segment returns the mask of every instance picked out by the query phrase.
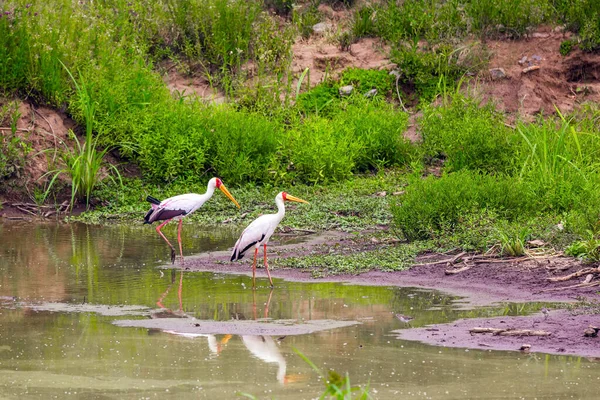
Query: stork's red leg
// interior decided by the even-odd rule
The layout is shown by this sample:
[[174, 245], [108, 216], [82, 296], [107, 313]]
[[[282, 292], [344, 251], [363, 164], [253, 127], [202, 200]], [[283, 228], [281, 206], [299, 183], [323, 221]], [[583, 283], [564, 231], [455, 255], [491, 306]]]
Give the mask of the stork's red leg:
[[169, 241], [162, 232], [161, 228], [167, 224], [172, 219], [169, 219], [158, 225], [156, 228], [157, 233], [164, 239], [169, 246], [171, 250], [171, 259], [172, 263], [174, 263], [175, 257], [175, 249], [171, 244]]
[[274, 287], [273, 282], [269, 271], [267, 259], [267, 245], [265, 242], [264, 247], [264, 263], [267, 273], [268, 277], [270, 281], [271, 287]]
[[180, 275], [180, 279], [178, 291], [179, 309], [180, 312], [183, 312], [182, 301], [182, 292], [183, 274], [183, 270], [182, 270]]
[[179, 220], [178, 233], [178, 240], [182, 265], [184, 260], [182, 249], [181, 233], [182, 227], [182, 219]]
[[256, 247], [255, 250], [253, 262], [252, 268], [253, 278], [253, 290], [255, 287], [255, 275], [257, 259], [258, 251], [258, 247]]

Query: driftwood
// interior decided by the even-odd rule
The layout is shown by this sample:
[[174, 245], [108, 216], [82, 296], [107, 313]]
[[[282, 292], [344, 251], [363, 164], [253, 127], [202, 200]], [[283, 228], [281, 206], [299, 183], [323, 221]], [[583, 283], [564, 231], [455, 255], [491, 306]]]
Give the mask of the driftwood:
[[600, 273], [600, 267], [596, 267], [598, 268], [585, 268], [568, 275], [564, 276], [548, 278], [548, 281], [555, 282], [561, 282], [585, 275], [592, 274]]
[[470, 334], [487, 333], [491, 333], [495, 336], [549, 336], [552, 334], [550, 332], [539, 330], [518, 329], [510, 328], [503, 328], [505, 329], [497, 328], [490, 328], [476, 327], [469, 330]]
[[600, 285], [600, 281], [596, 281], [598, 282], [586, 282], [578, 284], [568, 286], [553, 288], [545, 289], [538, 292], [535, 293], [538, 293], [549, 292], [566, 290], [576, 288], [592, 287]]

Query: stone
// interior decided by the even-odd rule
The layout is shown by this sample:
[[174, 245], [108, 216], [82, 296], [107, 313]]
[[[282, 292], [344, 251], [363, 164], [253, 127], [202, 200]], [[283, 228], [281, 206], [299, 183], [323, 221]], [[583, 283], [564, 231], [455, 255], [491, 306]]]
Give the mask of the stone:
[[322, 34], [329, 30], [330, 30], [331, 26], [330, 24], [323, 22], [313, 25], [313, 32], [317, 34]]
[[518, 61], [519, 65], [523, 65], [527, 63], [528, 59], [528, 57], [526, 56], [524, 56]]
[[339, 92], [340, 96], [348, 96], [353, 93], [354, 87], [351, 85], [346, 85], [348, 86], [343, 86], [339, 88]]
[[502, 68], [491, 68], [493, 69], [489, 69], [489, 72], [492, 80], [498, 80], [506, 78], [506, 73], [504, 69]]
[[377, 89], [372, 89], [370, 90], [364, 94], [364, 97], [369, 98], [374, 97], [377, 93]]

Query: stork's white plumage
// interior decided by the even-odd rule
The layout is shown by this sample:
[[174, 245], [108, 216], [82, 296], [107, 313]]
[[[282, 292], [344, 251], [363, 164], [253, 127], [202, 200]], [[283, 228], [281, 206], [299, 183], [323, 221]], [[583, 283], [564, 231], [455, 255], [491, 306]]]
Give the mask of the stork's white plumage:
[[285, 384], [287, 380], [286, 373], [286, 361], [279, 349], [273, 338], [269, 336], [255, 335], [242, 335], [242, 341], [246, 348], [256, 357], [268, 363], [275, 363], [278, 365], [277, 378], [280, 384]]
[[280, 192], [275, 199], [278, 209], [278, 213], [263, 215], [254, 220], [242, 233], [235, 245], [231, 257], [231, 261], [239, 260], [243, 257], [246, 251], [254, 246], [255, 250], [254, 254], [253, 269], [253, 286], [255, 286], [255, 277], [256, 263], [259, 247], [264, 245], [264, 263], [271, 285], [273, 284], [268, 267], [267, 256], [267, 244], [274, 231], [285, 215], [285, 201], [292, 201], [309, 204], [308, 202], [290, 195], [285, 192]]
[[183, 263], [182, 243], [181, 240], [182, 218], [198, 210], [204, 203], [210, 199], [217, 188], [221, 190], [229, 199], [235, 203], [238, 208], [240, 207], [238, 203], [223, 184], [219, 178], [212, 178], [208, 183], [206, 192], [202, 195], [194, 193], [190, 193], [174, 196], [161, 201], [149, 195], [146, 200], [151, 203], [151, 208], [145, 216], [144, 223], [151, 224], [156, 221], [164, 221], [155, 228], [157, 232], [167, 243], [171, 249], [171, 261], [174, 262], [175, 258], [175, 249], [160, 229], [173, 219], [179, 219], [178, 234], [178, 240], [181, 258]]

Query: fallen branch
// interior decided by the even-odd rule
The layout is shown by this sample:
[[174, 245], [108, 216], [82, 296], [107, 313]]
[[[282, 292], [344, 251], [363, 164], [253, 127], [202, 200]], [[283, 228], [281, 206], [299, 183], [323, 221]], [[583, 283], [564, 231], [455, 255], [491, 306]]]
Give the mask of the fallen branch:
[[470, 334], [487, 333], [491, 333], [495, 336], [549, 336], [552, 334], [550, 332], [539, 330], [526, 330], [510, 328], [505, 329], [495, 328], [490, 328], [476, 327], [469, 330]]
[[564, 276], [559, 277], [547, 278], [549, 281], [554, 282], [560, 282], [569, 280], [578, 277], [585, 275], [590, 274], [600, 273], [600, 267], [596, 267], [598, 268], [585, 268], [574, 273]]
[[592, 287], [600, 285], [600, 281], [596, 282], [586, 282], [578, 284], [562, 287], [545, 289], [538, 292], [537, 293], [549, 292], [558, 291], [576, 288]]

